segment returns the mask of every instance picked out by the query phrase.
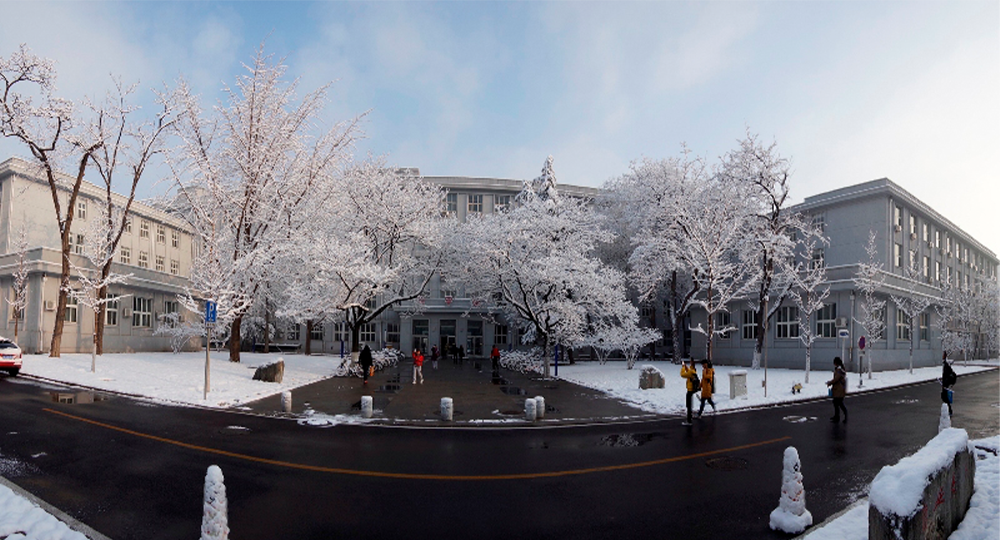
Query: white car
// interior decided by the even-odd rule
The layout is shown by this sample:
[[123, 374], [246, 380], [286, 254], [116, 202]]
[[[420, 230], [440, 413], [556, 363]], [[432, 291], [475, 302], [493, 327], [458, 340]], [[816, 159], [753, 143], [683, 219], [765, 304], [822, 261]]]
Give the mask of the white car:
[[22, 352], [18, 345], [6, 338], [0, 337], [0, 371], [6, 371], [12, 376], [18, 375], [22, 365]]

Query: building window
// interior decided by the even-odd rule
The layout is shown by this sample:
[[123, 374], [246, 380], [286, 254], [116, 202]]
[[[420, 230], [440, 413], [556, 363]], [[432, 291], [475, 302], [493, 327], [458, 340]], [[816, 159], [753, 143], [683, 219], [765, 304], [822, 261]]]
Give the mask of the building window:
[[818, 249], [813, 251], [810, 263], [810, 268], [813, 269], [823, 268], [825, 264], [825, 257], [824, 250]]
[[120, 247], [120, 262], [123, 264], [131, 264], [131, 251], [129, 247], [124, 247]]
[[157, 239], [156, 237], [157, 242], [162, 244], [165, 243], [165, 229], [163, 226], [159, 225], [157, 227]]
[[107, 300], [105, 304], [105, 324], [108, 326], [115, 326], [118, 324], [119, 304], [118, 294], [108, 293], [107, 296]]
[[909, 230], [910, 234], [915, 235], [916, 235], [917, 231], [916, 218], [912, 213], [909, 217]]
[[896, 340], [909, 341], [910, 339], [910, 317], [905, 312], [898, 308], [896, 309]]
[[333, 324], [333, 342], [348, 342], [350, 338], [348, 329], [346, 323], [342, 322]]
[[468, 195], [468, 213], [482, 213], [483, 209], [483, 195], [479, 194], [480, 195]]
[[898, 243], [894, 243], [894, 259], [896, 268], [902, 267], [903, 263], [902, 249], [902, 245]]
[[799, 337], [798, 314], [798, 307], [786, 306], [778, 309], [776, 331], [778, 338], [790, 339]]
[[946, 241], [945, 245], [946, 249], [946, 253], [950, 254], [951, 252], [951, 247], [952, 245], [950, 237], [946, 236], [945, 242]]
[[179, 261], [175, 260], [171, 260], [170, 265], [170, 274], [174, 275], [178, 275], [179, 273]]
[[164, 302], [163, 316], [160, 318], [162, 323], [170, 327], [174, 327], [181, 322], [179, 315], [179, 305], [177, 301], [170, 301], [168, 300]]
[[176, 231], [171, 230], [171, 245], [174, 249], [179, 247], [179, 233]]
[[508, 326], [506, 325], [494, 324], [494, 345], [506, 345], [508, 342], [509, 333]]
[[816, 214], [811, 217], [811, 222], [813, 226], [821, 232], [825, 232], [825, 214]]
[[511, 195], [495, 195], [495, 207], [494, 211], [498, 213], [503, 213], [509, 211], [511, 208]]
[[941, 281], [941, 265], [940, 261], [935, 261], [934, 279], [936, 283]]
[[300, 325], [297, 323], [290, 323], [286, 331], [285, 338], [290, 341], [300, 341]]
[[165, 272], [165, 258], [161, 255], [156, 255], [156, 263], [155, 267], [156, 271], [161, 272]]
[[72, 252], [79, 255], [84, 255], [85, 236], [82, 234], [77, 234], [75, 235], [70, 235], [71, 240]]
[[400, 325], [397, 323], [386, 323], [386, 339], [387, 343], [391, 343], [398, 344], [400, 341]]
[[941, 235], [940, 230], [935, 230], [934, 237], [934, 245], [937, 249], [941, 247]]
[[132, 219], [128, 217], [125, 221], [124, 232], [131, 234], [132, 232]]
[[77, 208], [76, 217], [83, 220], [87, 219], [87, 202], [84, 200], [77, 200]]
[[149, 268], [149, 264], [148, 253], [144, 251], [140, 251], [138, 258], [138, 266], [142, 268]]
[[453, 193], [448, 193], [446, 196], [446, 212], [451, 215], [457, 214], [458, 202], [457, 194]]
[[923, 257], [922, 274], [926, 281], [930, 282], [930, 274], [929, 276], [930, 268], [930, 259], [927, 255]]
[[824, 338], [834, 338], [837, 334], [836, 322], [837, 314], [837, 304], [826, 304], [817, 313], [817, 336]]
[[149, 222], [145, 220], [140, 220], [140, 238], [149, 238], [150, 234], [150, 227]]
[[367, 343], [376, 343], [376, 323], [364, 323], [361, 327], [359, 337], [360, 342]]
[[919, 318], [920, 330], [919, 328], [920, 336], [920, 340], [925, 341], [929, 341], [930, 313], [922, 313]]
[[640, 305], [640, 318], [650, 319], [653, 317], [654, 311], [654, 306], [650, 303], [644, 303]]
[[[717, 331], [732, 326], [731, 313], [727, 311], [724, 311], [717, 313]], [[720, 335], [722, 339], [728, 339], [732, 337], [734, 329], [730, 328], [730, 330], [724, 332]]]
[[753, 310], [748, 309], [742, 311], [742, 324], [741, 337], [745, 340], [751, 340], [756, 338], [756, 334], [758, 323], [757, 312]]
[[922, 241], [927, 242], [929, 238], [929, 226], [927, 222], [923, 222], [922, 225]]
[[147, 328], [151, 327], [152, 319], [152, 298], [144, 298], [136, 296], [133, 299], [132, 327]]
[[75, 323], [78, 321], [78, 299], [71, 295], [67, 295], [67, 303], [65, 312], [64, 317], [64, 322]]
[[909, 250], [909, 263], [908, 270], [913, 272], [915, 275], [918, 271], [917, 262], [917, 250]]
[[310, 339], [315, 340], [322, 341], [324, 338], [324, 326], [321, 322], [320, 324], [314, 324], [310, 333]]

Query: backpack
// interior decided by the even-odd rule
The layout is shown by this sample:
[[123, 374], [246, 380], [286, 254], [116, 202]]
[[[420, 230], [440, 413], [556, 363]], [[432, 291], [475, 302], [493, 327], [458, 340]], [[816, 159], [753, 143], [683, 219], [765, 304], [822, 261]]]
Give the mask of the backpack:
[[700, 380], [696, 373], [690, 379], [695, 390], [696, 390], [700, 389], [701, 383], [700, 385]]

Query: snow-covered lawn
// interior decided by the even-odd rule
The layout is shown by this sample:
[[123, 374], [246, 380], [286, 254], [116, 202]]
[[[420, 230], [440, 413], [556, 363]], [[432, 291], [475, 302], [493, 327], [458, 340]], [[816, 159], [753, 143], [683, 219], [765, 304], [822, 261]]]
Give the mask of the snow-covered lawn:
[[21, 539], [56, 540], [87, 540], [86, 536], [71, 529], [62, 522], [44, 510], [0, 483], [0, 538]]
[[[649, 412], [664, 414], [682, 413], [685, 409], [685, 380], [680, 377], [680, 366], [666, 361], [636, 363], [634, 370], [626, 370], [624, 362], [612, 362], [602, 365], [597, 362], [584, 362], [573, 365], [559, 365], [559, 378], [604, 392]], [[719, 410], [774, 404], [827, 396], [826, 381], [832, 379], [832, 373], [827, 371], [810, 371], [810, 383], [805, 383], [804, 370], [767, 369], [768, 388], [766, 398], [762, 384], [765, 374], [764, 370], [750, 370], [746, 368], [716, 365], [716, 391], [712, 399]], [[873, 373], [871, 380], [865, 373], [861, 390], [876, 389], [938, 379], [941, 375], [941, 367], [917, 368], [912, 375], [906, 370]], [[645, 365], [654, 366], [664, 374], [666, 384], [664, 389], [639, 390], [639, 373]], [[730, 372], [742, 370], [747, 372], [747, 397], [730, 399]], [[959, 375], [987, 369], [957, 362], [952, 365]], [[848, 393], [859, 391], [859, 377], [857, 373], [848, 373]], [[792, 394], [792, 387], [797, 383], [802, 383], [801, 393]], [[700, 402], [694, 396], [693, 406], [696, 410]], [[961, 391], [961, 380], [955, 390]], [[698, 365], [699, 378], [703, 371]], [[712, 410], [707, 403], [706, 410]]]
[[[22, 373], [70, 384], [140, 396], [161, 401], [224, 408], [255, 400], [314, 382], [330, 376], [341, 363], [340, 356], [307, 356], [299, 354], [268, 354], [242, 353], [240, 363], [229, 363], [227, 351], [211, 353], [210, 391], [207, 400], [203, 399], [204, 389], [205, 353], [134, 353], [108, 354], [98, 357], [96, 374], [91, 372], [91, 356], [87, 354], [64, 354], [59, 359], [41, 355], [24, 355]], [[277, 384], [252, 380], [256, 367], [273, 361], [283, 357], [285, 364], [283, 383]]]
[[[992, 449], [993, 452], [976, 449], [975, 490], [972, 497], [969, 510], [957, 530], [952, 533], [948, 540], [994, 540], [1000, 536], [1000, 458], [995, 454], [1000, 446], [1000, 435], [984, 439], [970, 441], [972, 446]], [[869, 504], [867, 499], [860, 502], [838, 517], [807, 533], [801, 540], [867, 540]]]

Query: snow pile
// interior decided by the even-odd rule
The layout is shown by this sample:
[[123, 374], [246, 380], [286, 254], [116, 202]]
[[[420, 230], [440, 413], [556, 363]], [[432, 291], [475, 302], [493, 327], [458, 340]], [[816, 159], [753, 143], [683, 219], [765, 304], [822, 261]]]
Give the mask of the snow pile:
[[34, 504], [21, 497], [5, 485], [0, 484], [0, 538], [19, 539], [60, 540], [87, 540], [86, 536], [71, 529], [63, 523]]
[[96, 374], [90, 371], [91, 359], [89, 354], [64, 354], [57, 359], [42, 355], [25, 355], [22, 373], [78, 386], [147, 397], [154, 400], [224, 408], [259, 399], [318, 381], [332, 376], [340, 357], [323, 356], [284, 355], [285, 369], [282, 383], [278, 384], [252, 380], [256, 367], [275, 361], [280, 353], [267, 354], [243, 353], [241, 363], [228, 362], [228, 352], [213, 352], [211, 358], [211, 382], [207, 400], [203, 399], [205, 356], [204, 351], [189, 353], [133, 353], [105, 354], [98, 358]]
[[991, 438], [974, 441], [969, 444], [976, 456], [975, 490], [970, 501], [970, 507], [964, 519], [948, 540], [993, 540], [1000, 537], [1000, 455], [1000, 435]]
[[938, 429], [939, 433], [947, 429], [952, 427], [951, 422], [951, 416], [949, 413], [948, 404], [943, 403], [941, 406], [941, 410], [939, 420], [939, 424]]
[[903, 458], [895, 465], [884, 467], [876, 476], [871, 485], [869, 501], [882, 515], [912, 516], [918, 511], [924, 490], [935, 473], [952, 463], [956, 454], [966, 450], [968, 443], [968, 435], [964, 429], [948, 428], [942, 431], [923, 448], [911, 456]]
[[203, 517], [200, 540], [227, 540], [229, 532], [227, 513], [227, 500], [223, 474], [219, 466], [213, 465], [207, 469], [205, 480], [204, 491]]
[[779, 505], [770, 515], [770, 528], [793, 534], [799, 533], [812, 524], [813, 520], [811, 513], [805, 508], [805, 491], [802, 481], [801, 466], [797, 450], [793, 447], [789, 447], [784, 451], [781, 495], [779, 501]]

